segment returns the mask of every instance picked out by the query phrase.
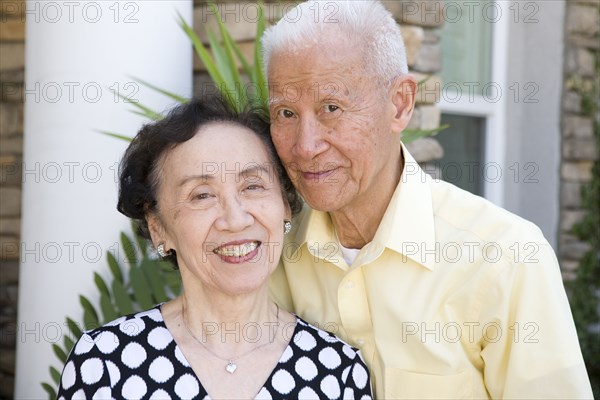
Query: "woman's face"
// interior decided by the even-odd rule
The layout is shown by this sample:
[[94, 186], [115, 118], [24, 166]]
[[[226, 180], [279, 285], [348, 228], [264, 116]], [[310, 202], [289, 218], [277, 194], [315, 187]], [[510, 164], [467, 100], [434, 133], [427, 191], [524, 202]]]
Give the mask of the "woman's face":
[[290, 219], [289, 207], [283, 198], [279, 180], [264, 145], [255, 133], [247, 128], [235, 124], [221, 123], [212, 123], [202, 127], [194, 137], [167, 152], [158, 165], [159, 182], [157, 195], [158, 212], [147, 217], [154, 244], [165, 242], [165, 250], [175, 250], [184, 283], [198, 283], [207, 289], [233, 295], [251, 292], [261, 288], [278, 263], [282, 248], [284, 219]]

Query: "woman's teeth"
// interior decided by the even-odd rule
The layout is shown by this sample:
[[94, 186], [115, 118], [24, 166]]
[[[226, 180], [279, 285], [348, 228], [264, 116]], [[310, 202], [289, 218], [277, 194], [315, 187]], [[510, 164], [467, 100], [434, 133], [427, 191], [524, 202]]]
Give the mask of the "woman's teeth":
[[221, 246], [214, 250], [215, 253], [223, 256], [230, 257], [243, 257], [255, 250], [258, 246], [260, 242], [255, 241], [237, 245]]

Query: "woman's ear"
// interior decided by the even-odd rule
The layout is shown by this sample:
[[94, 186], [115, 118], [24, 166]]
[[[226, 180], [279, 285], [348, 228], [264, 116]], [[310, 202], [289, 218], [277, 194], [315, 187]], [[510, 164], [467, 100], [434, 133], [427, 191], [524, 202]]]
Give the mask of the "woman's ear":
[[394, 106], [395, 115], [392, 121], [392, 129], [394, 133], [400, 133], [405, 129], [409, 122], [413, 113], [416, 100], [417, 83], [412, 75], [405, 74], [396, 78], [392, 84], [390, 91], [391, 99]]
[[[156, 247], [161, 243], [165, 243], [165, 246], [167, 246], [166, 241], [166, 237], [164, 228], [160, 219], [155, 213], [150, 213], [146, 215], [146, 220], [148, 225], [148, 229], [150, 234], [153, 245]], [[169, 250], [168, 248], [164, 250]]]

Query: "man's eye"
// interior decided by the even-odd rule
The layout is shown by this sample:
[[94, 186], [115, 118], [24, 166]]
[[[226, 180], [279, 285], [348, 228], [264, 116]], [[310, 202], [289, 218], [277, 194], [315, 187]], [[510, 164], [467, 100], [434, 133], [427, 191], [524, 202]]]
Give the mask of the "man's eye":
[[277, 112], [278, 116], [280, 116], [287, 119], [292, 118], [294, 115], [294, 113], [288, 109], [281, 109]]
[[332, 113], [338, 110], [340, 108], [337, 106], [332, 104], [328, 104], [323, 107], [323, 108], [326, 113]]

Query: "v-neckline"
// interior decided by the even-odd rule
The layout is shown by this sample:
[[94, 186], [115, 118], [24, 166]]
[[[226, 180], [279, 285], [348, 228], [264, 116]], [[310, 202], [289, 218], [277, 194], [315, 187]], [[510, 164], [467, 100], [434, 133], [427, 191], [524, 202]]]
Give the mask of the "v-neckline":
[[[163, 325], [171, 339], [175, 344], [175, 352], [179, 352], [179, 353], [185, 362], [184, 368], [188, 369], [190, 374], [195, 378], [199, 386], [199, 391], [198, 395], [204, 394], [204, 397], [199, 397], [203, 400], [213, 400], [213, 399], [208, 392], [192, 367], [191, 364], [168, 327], [163, 316], [161, 308], [164, 303], [162, 303], [155, 306], [160, 316], [160, 323]], [[255, 399], [263, 391], [278, 369], [279, 365], [285, 362], [286, 356], [288, 352], [293, 352], [291, 344], [298, 331], [300, 325], [298, 316], [294, 314], [295, 320], [295, 324], [293, 332], [288, 343], [278, 359], [274, 367], [259, 389], [251, 399]]]

